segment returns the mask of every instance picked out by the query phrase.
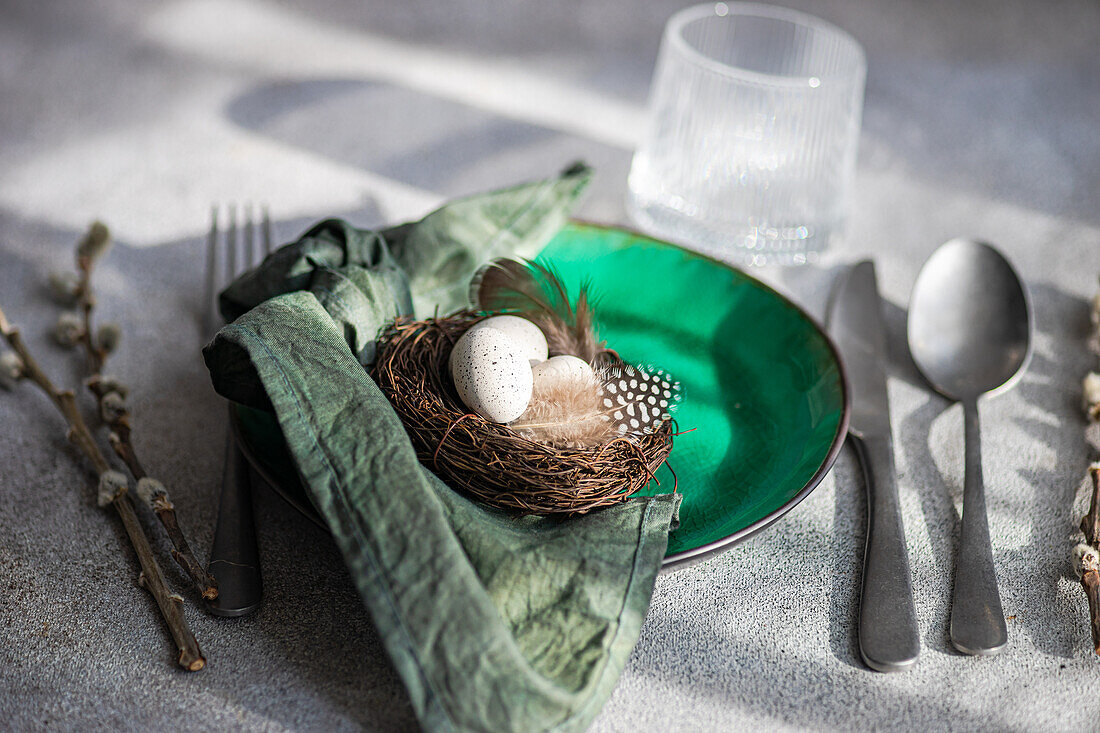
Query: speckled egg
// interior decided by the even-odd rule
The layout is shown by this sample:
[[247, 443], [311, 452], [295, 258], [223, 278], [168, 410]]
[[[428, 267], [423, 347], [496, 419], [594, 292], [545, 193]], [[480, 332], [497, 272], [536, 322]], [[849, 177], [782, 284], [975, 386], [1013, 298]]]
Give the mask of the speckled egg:
[[512, 338], [522, 349], [521, 355], [531, 362], [540, 362], [546, 360], [548, 355], [547, 341], [542, 331], [532, 322], [524, 318], [512, 315], [502, 315], [487, 318], [475, 325], [472, 329], [492, 328]]
[[576, 356], [568, 355], [559, 355], [533, 365], [532, 367], [534, 387], [535, 392], [540, 393], [557, 385], [592, 376], [594, 371], [589, 364]]
[[533, 380], [532, 370], [524, 349], [505, 333], [493, 328], [470, 328], [456, 343], [450, 357], [451, 374], [460, 398], [470, 409], [492, 421], [502, 423], [511, 422], [524, 413], [531, 399]]

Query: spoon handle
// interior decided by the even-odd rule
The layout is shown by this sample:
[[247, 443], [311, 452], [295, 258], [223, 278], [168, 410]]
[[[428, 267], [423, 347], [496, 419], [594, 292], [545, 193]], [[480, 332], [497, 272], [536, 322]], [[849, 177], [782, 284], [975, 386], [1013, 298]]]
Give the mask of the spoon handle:
[[957, 558], [950, 628], [952, 644], [961, 652], [976, 655], [989, 655], [997, 653], [1007, 642], [1007, 630], [997, 584], [988, 525], [981, 457], [980, 425], [976, 399], [963, 400], [965, 432], [965, 475], [961, 534]]

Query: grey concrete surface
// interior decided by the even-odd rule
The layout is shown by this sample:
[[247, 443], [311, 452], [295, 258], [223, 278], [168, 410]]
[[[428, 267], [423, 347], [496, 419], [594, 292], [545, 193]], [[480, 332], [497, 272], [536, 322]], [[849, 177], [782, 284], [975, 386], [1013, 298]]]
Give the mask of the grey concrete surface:
[[[1080, 378], [1096, 360], [1087, 353], [1088, 307], [1100, 270], [1100, 53], [1100, 6], [1090, 0], [1047, 2], [791, 1], [851, 31], [868, 49], [869, 73], [855, 202], [847, 237], [819, 267], [758, 272], [819, 316], [839, 267], [864, 255], [876, 258], [891, 331], [891, 394], [901, 495], [924, 652], [915, 670], [887, 677], [861, 668], [854, 640], [866, 508], [858, 468], [847, 448], [824, 483], [778, 525], [715, 559], [659, 579], [640, 642], [593, 731], [770, 729], [1089, 730], [1098, 726], [1100, 661], [1090, 650], [1084, 595], [1068, 571], [1074, 524], [1084, 509], [1084, 469], [1099, 448], [1088, 444], [1078, 404]], [[44, 336], [58, 313], [41, 286], [48, 270], [68, 266], [72, 241], [94, 216], [111, 223], [120, 241], [97, 279], [102, 317], [120, 322], [126, 335], [113, 369], [131, 385], [138, 446], [151, 470], [167, 483], [199, 555], [208, 552], [223, 444], [222, 410], [198, 357], [202, 235], [211, 201], [268, 200], [284, 240], [321, 216], [342, 215], [364, 226], [419, 216], [440, 199], [549, 173], [578, 157], [593, 163], [599, 174], [581, 216], [622, 223], [625, 178], [664, 19], [682, 3], [597, 0], [579, 3], [275, 1], [129, 3], [115, 0], [52, 3], [0, 3], [0, 303], [59, 381], [75, 382], [80, 363]], [[135, 585], [136, 563], [114, 518], [96, 509], [88, 470], [64, 440], [60, 421], [39, 393], [23, 388], [0, 399], [0, 729], [406, 730], [416, 727], [410, 707], [331, 541], [274, 498], [258, 503], [267, 598], [256, 617], [229, 621], [204, 615], [160, 544], [161, 558], [211, 664], [191, 676], [173, 668], [170, 643], [148, 596]], [[994, 554], [1011, 638], [996, 658], [972, 660], [950, 649], [947, 626], [963, 472], [961, 413], [925, 388], [904, 348], [905, 302], [922, 260], [942, 241], [965, 233], [998, 242], [1028, 282], [1037, 326], [1032, 367], [1015, 390], [983, 405], [985, 464]]]

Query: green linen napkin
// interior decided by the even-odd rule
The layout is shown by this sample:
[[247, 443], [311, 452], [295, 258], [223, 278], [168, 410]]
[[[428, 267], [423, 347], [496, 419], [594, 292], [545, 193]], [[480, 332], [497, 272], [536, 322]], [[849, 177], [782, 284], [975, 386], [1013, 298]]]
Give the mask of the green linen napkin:
[[679, 506], [678, 494], [641, 498], [577, 518], [520, 517], [483, 506], [455, 492], [420, 464], [396, 413], [362, 365], [373, 355], [373, 338], [385, 323], [414, 303], [420, 312], [447, 311], [464, 304], [468, 277], [485, 258], [516, 253], [532, 256], [561, 225], [591, 174], [577, 165], [554, 179], [456, 201], [418, 222], [379, 232], [362, 231], [336, 220], [324, 221], [229, 287], [220, 297], [224, 313], [234, 318], [203, 351], [216, 390], [228, 399], [274, 411], [303, 483], [334, 536], [423, 727], [428, 730], [579, 731], [587, 727], [611, 691], [635, 643]]

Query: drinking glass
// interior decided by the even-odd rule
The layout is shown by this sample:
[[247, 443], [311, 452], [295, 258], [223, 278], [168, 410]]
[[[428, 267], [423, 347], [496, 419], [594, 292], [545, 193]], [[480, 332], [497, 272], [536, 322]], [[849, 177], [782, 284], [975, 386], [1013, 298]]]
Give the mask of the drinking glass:
[[786, 8], [750, 3], [719, 3], [690, 7], [675, 14], [667, 24], [651, 90], [648, 125], [632, 162], [627, 205], [631, 216], [642, 229], [724, 259], [750, 264], [812, 262], [841, 233], [854, 172], [866, 72], [864, 51], [848, 33], [813, 16]]

